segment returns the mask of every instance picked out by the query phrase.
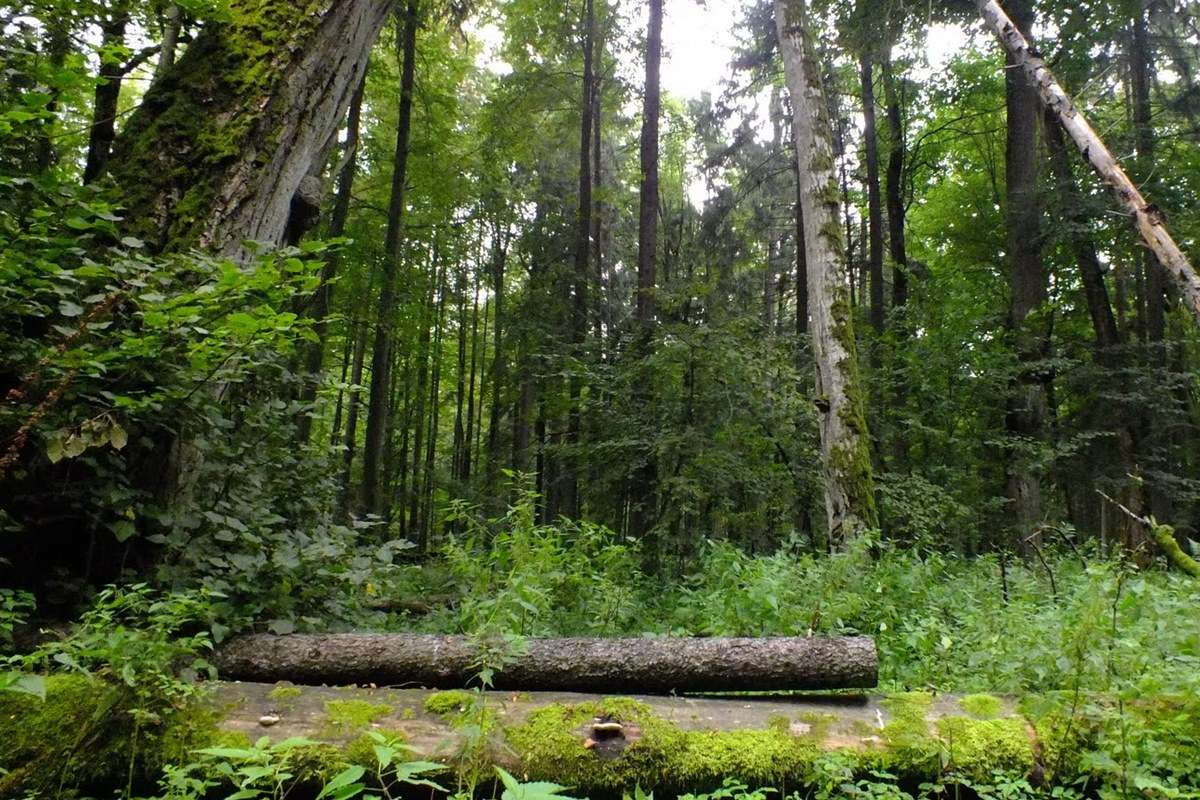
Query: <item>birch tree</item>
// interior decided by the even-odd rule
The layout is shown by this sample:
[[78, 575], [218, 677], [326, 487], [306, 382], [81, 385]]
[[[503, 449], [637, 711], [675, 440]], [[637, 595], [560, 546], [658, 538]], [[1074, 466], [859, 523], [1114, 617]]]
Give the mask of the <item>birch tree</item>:
[[791, 99], [801, 211], [804, 218], [809, 324], [816, 367], [817, 402], [820, 413], [820, 439], [827, 521], [831, 545], [840, 547], [860, 533], [877, 525], [873, 479], [848, 288], [843, 280], [844, 246], [838, 220], [838, 188], [834, 168], [832, 128], [811, 38], [807, 29], [807, 10], [804, 0], [775, 0], [775, 21]]

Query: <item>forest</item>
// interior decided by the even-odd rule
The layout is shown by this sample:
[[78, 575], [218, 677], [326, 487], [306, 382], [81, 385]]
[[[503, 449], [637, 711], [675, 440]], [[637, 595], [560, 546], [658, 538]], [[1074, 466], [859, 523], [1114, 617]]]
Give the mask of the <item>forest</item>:
[[1168, 0], [0, 0], [0, 799], [547, 800], [1183, 800], [1200, 798], [1200, 275], [1200, 3]]

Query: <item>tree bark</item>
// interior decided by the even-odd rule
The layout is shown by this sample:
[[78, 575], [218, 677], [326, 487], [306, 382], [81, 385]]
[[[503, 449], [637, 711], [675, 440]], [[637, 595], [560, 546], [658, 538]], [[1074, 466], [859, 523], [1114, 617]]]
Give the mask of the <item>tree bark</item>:
[[832, 129], [812, 41], [805, 27], [807, 14], [805, 0], [775, 0], [775, 20], [791, 99], [805, 233], [808, 298], [813, 351], [816, 362], [816, 389], [821, 417], [820, 433], [826, 512], [830, 542], [840, 547], [862, 531], [878, 526], [866, 422], [859, 376], [850, 297], [842, 276], [845, 252], [838, 221], [838, 188], [834, 168]]
[[[1048, 411], [1045, 387], [1033, 365], [1044, 356], [1044, 337], [1029, 324], [1028, 319], [1044, 302], [1046, 297], [1046, 276], [1042, 257], [1040, 212], [1038, 200], [1038, 100], [1035, 88], [1024, 79], [1012, 54], [1007, 57], [1006, 86], [1006, 210], [1010, 289], [1008, 327], [1012, 332], [1019, 370], [1012, 382], [1006, 413], [1006, 428], [1014, 443], [1006, 454], [1006, 489], [1014, 534], [1021, 544], [1039, 527], [1042, 513], [1040, 476], [1017, 442], [1028, 443], [1043, 438]], [[1033, 27], [1034, 13], [1029, 0], [1007, 0], [1006, 4], [1019, 30], [1028, 31]]]
[[399, 33], [402, 65], [399, 110], [381, 287], [377, 314], [363, 462], [362, 494], [364, 506], [370, 513], [381, 510], [379, 467], [385, 443], [386, 423], [390, 413], [388, 398], [393, 331], [397, 300], [399, 267], [403, 254], [403, 225], [415, 74], [416, 37], [419, 20], [418, 0], [408, 0]]
[[[1110, 301], [1102, 267], [1090, 232], [1085, 203], [1072, 172], [1062, 128], [1052, 113], [1046, 112], [1045, 129], [1051, 168], [1061, 194], [1068, 237], [1079, 271], [1096, 340], [1095, 361], [1110, 371], [1112, 379], [1120, 385], [1119, 394], [1128, 394], [1126, 379], [1122, 373], [1121, 337]], [[1121, 493], [1121, 502], [1140, 515], [1143, 506], [1142, 489], [1137, 455], [1138, 439], [1136, 429], [1130, 422], [1129, 409], [1116, 409], [1111, 421], [1117, 440], [1117, 452], [1122, 471], [1128, 477]], [[1143, 549], [1144, 530], [1127, 517], [1121, 517], [1120, 538], [1130, 554]]]
[[89, 139], [83, 178], [85, 184], [92, 183], [103, 174], [109, 160], [115, 135], [121, 85], [126, 72], [123, 66], [120, 50], [125, 44], [126, 29], [130, 19], [130, 10], [122, 3], [118, 3], [101, 25], [101, 39], [100, 62], [93, 102], [93, 117], [89, 132]]
[[[494, 686], [499, 689], [653, 693], [855, 688], [873, 687], [877, 680], [878, 659], [874, 641], [867, 637], [775, 637], [767, 638], [573, 638], [530, 640], [524, 653], [495, 673]], [[443, 688], [465, 687], [475, 675], [476, 652], [469, 637], [425, 634], [350, 634], [277, 635], [257, 634], [240, 637], [223, 646], [217, 654], [218, 667], [225, 679], [274, 681], [287, 680], [303, 684], [337, 684], [418, 685]]]
[[906, 206], [904, 198], [905, 136], [900, 96], [897, 86], [890, 55], [882, 61], [882, 76], [885, 89], [886, 114], [889, 150], [886, 172], [886, 201], [887, 209], [889, 250], [892, 262], [893, 286], [892, 300], [893, 308], [903, 308], [908, 302], [908, 263], [906, 239]]
[[1056, 80], [1044, 61], [1032, 52], [1025, 38], [994, 0], [976, 0], [977, 7], [990, 28], [996, 33], [1027, 79], [1035, 86], [1042, 101], [1058, 119], [1094, 170], [1116, 193], [1119, 203], [1131, 217], [1142, 239], [1158, 258], [1170, 280], [1180, 292], [1189, 310], [1200, 324], [1200, 278], [1171, 236], [1159, 209], [1148, 203]]
[[[327, 257], [320, 276], [320, 283], [312, 298], [309, 314], [313, 320], [313, 329], [318, 341], [309, 344], [306, 354], [304, 382], [300, 398], [302, 403], [311, 404], [315, 399], [323, 365], [329, 326], [328, 317], [333, 295], [333, 284], [341, 258], [335, 252]], [[337, 175], [337, 190], [327, 231], [329, 238], [337, 239], [344, 234], [349, 215], [354, 180], [357, 170], [357, 158], [365, 80], [365, 71], [351, 100], [347, 118], [347, 137], [344, 147], [343, 164]], [[311, 412], [301, 412], [296, 438], [301, 445], [309, 440], [312, 422]]]
[[[1150, 90], [1152, 71], [1152, 57], [1149, 44], [1144, 3], [1140, 0], [1134, 3], [1129, 58], [1133, 125], [1136, 150], [1136, 166], [1141, 185], [1152, 191], [1154, 184], [1154, 165], [1155, 136], [1151, 113]], [[1167, 359], [1164, 345], [1166, 329], [1166, 282], [1160, 264], [1152, 251], [1146, 250], [1141, 254], [1146, 278], [1146, 318], [1147, 334], [1154, 362], [1160, 366], [1165, 366]]]
[[645, 78], [640, 146], [640, 164], [641, 168], [638, 247], [638, 277], [636, 307], [636, 319], [645, 329], [652, 325], [656, 312], [655, 290], [656, 276], [659, 164], [659, 122], [661, 107], [660, 82], [662, 38], [663, 0], [649, 0], [649, 9], [645, 64]]
[[868, 203], [868, 240], [869, 316], [872, 327], [878, 335], [884, 328], [883, 244], [882, 215], [876, 111], [872, 61], [866, 54], [860, 58], [860, 75], [864, 124], [863, 143], [865, 154]]
[[154, 84], [161, 80], [175, 63], [178, 40], [182, 25], [182, 10], [178, 3], [169, 2], [163, 12], [161, 41], [153, 78]]
[[[245, 0], [234, 0], [229, 21], [209, 23], [162, 79], [154, 84], [115, 142], [108, 170], [120, 187], [127, 211], [126, 230], [144, 238], [153, 250], [180, 250], [196, 245], [236, 258], [245, 257], [245, 240], [275, 245], [282, 241], [294, 198], [304, 178], [324, 159], [388, 11], [390, 0], [312, 0], [267, 4]], [[274, 32], [268, 40], [262, 37], [264, 29]]]

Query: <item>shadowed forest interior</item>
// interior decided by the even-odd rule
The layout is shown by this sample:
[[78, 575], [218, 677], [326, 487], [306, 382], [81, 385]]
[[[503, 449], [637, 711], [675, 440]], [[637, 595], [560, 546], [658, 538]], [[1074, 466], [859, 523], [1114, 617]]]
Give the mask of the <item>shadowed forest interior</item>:
[[1200, 276], [1200, 6], [1187, 0], [219, 0], [0, 0], [0, 798], [628, 797], [705, 799], [1200, 798]]

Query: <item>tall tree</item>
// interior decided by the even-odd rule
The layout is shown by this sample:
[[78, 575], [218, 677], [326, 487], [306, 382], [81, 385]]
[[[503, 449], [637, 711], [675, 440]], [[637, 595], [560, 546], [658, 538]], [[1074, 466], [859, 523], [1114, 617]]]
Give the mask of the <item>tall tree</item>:
[[849, 293], [842, 276], [845, 252], [838, 221], [838, 187], [834, 169], [833, 132], [804, 0], [775, 0], [775, 21], [793, 112], [793, 126], [804, 222], [810, 322], [820, 417], [820, 435], [826, 512], [830, 542], [837, 547], [878, 524], [873, 479]]
[[[331, 239], [339, 238], [344, 234], [349, 215], [357, 167], [362, 108], [366, 77], [365, 72], [352, 98], [347, 116], [346, 135], [340, 167], [337, 171], [337, 189], [326, 232]], [[313, 320], [313, 327], [317, 340], [309, 345], [305, 357], [305, 380], [300, 397], [302, 403], [309, 404], [315, 399], [323, 365], [329, 328], [328, 318], [340, 256], [335, 252], [327, 258], [322, 270], [318, 287], [312, 297], [309, 313]], [[297, 438], [300, 443], [308, 442], [311, 429], [312, 417], [310, 412], [304, 411], [298, 426]]]
[[[584, 0], [583, 21], [583, 75], [581, 88], [578, 193], [575, 241], [573, 287], [570, 332], [576, 358], [581, 357], [588, 326], [588, 297], [590, 248], [593, 208], [592, 137], [595, 86], [594, 49], [596, 26], [593, 0]], [[581, 430], [581, 378], [576, 374], [571, 377], [567, 440], [569, 449], [562, 478], [562, 512], [570, 517], [578, 517], [580, 511], [578, 477], [575, 463]]]
[[[1040, 108], [1036, 89], [1028, 82], [1012, 55], [1008, 54], [1005, 86], [1006, 106], [1006, 219], [1011, 291], [1008, 322], [1014, 337], [1019, 369], [1008, 403], [1005, 423], [1009, 433], [1017, 442], [1010, 448], [1007, 469], [1007, 492], [1014, 529], [1020, 543], [1033, 534], [1042, 520], [1041, 481], [1027, 454], [1028, 448], [1019, 444], [1042, 439], [1048, 413], [1045, 383], [1035, 365], [1044, 355], [1045, 336], [1031, 325], [1030, 316], [1045, 302], [1047, 282], [1042, 254], [1038, 180], [1039, 173], [1038, 124]], [[1031, 0], [1007, 0], [1006, 7], [1018, 29], [1028, 35], [1035, 19]]]
[[865, 159], [868, 202], [868, 262], [870, 322], [876, 333], [882, 333], [884, 325], [883, 232], [877, 127], [876, 122], [876, 105], [872, 57], [865, 52], [860, 58], [860, 73], [862, 108], [864, 119], [863, 144]]
[[371, 366], [371, 378], [363, 459], [362, 496], [365, 509], [376, 514], [381, 510], [379, 469], [386, 440], [386, 424], [390, 413], [389, 388], [395, 318], [397, 310], [398, 278], [403, 257], [403, 232], [406, 186], [410, 141], [416, 54], [416, 41], [419, 18], [419, 0], [407, 0], [402, 19], [398, 21], [398, 40], [402, 65], [399, 108], [383, 266]]
[[888, 136], [888, 158], [886, 170], [886, 196], [889, 250], [892, 263], [893, 292], [892, 301], [894, 308], [902, 308], [908, 302], [908, 259], [906, 238], [905, 165], [905, 133], [900, 93], [890, 53], [882, 59], [881, 68], [882, 80], [885, 91], [886, 117]]
[[[635, 306], [635, 318], [638, 329], [635, 334], [634, 357], [644, 361], [650, 350], [656, 311], [656, 284], [659, 196], [659, 126], [661, 111], [660, 81], [662, 45], [663, 0], [649, 0], [640, 153], [641, 170], [639, 204], [637, 288]], [[656, 525], [657, 465], [654, 452], [651, 446], [644, 455], [644, 461], [632, 477], [630, 527], [642, 538], [644, 563], [648, 572], [655, 573], [659, 569], [660, 547]], [[650, 397], [644, 382], [639, 381], [636, 402], [643, 409], [649, 405]]]
[[636, 319], [647, 329], [655, 319], [655, 302], [659, 175], [659, 122], [661, 111], [660, 81], [662, 46], [663, 0], [649, 0], [645, 63], [645, 77], [640, 145], [640, 164], [641, 168], [638, 239], [638, 277], [636, 307]]

